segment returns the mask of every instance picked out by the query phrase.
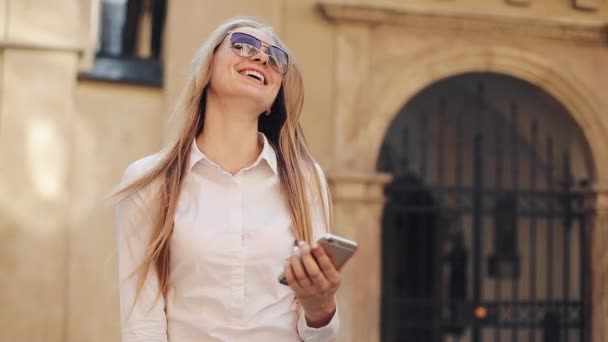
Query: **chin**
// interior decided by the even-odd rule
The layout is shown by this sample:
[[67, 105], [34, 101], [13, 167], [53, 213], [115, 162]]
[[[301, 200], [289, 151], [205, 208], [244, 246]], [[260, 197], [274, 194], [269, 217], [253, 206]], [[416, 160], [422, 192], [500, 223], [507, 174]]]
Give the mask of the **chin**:
[[251, 99], [251, 101], [256, 108], [261, 108], [260, 113], [271, 107], [271, 106], [274, 101], [274, 97], [271, 97], [267, 92], [253, 91], [250, 89], [246, 90], [248, 91], [244, 91], [237, 95], [236, 96], [247, 98]]

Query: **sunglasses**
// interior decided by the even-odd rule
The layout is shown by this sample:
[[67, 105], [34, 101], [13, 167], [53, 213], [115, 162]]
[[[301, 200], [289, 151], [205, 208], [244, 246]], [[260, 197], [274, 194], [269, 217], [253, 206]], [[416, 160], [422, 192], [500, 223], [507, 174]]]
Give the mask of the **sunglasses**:
[[287, 53], [279, 47], [268, 44], [249, 34], [238, 32], [229, 32], [230, 36], [230, 42], [233, 52], [239, 56], [244, 57], [251, 57], [256, 55], [265, 47], [265, 52], [268, 57], [269, 63], [274, 70], [280, 74], [285, 75], [287, 72], [289, 64], [289, 58]]

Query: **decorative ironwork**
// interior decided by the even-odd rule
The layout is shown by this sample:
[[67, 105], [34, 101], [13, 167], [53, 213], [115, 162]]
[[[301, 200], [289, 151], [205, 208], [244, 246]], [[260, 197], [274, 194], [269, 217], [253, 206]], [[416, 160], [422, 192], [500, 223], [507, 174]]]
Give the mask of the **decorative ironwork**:
[[510, 278], [518, 277], [520, 273], [519, 258], [517, 244], [517, 200], [515, 195], [511, 194], [506, 194], [496, 199], [494, 211], [494, 225], [495, 229], [494, 238], [494, 244], [495, 254], [491, 255], [488, 261], [488, 272], [490, 276], [497, 278], [511, 277]]
[[[437, 99], [417, 102], [396, 119], [395, 127], [401, 127], [401, 135], [388, 135], [380, 155], [378, 167], [382, 171], [394, 173], [394, 180], [384, 188], [387, 201], [383, 215], [383, 250], [382, 341], [445, 342], [448, 335], [462, 342], [470, 342], [507, 341], [503, 334], [507, 330], [508, 342], [565, 341], [589, 342], [589, 280], [585, 273], [589, 267], [587, 219], [592, 212], [585, 205], [585, 199], [591, 192], [574, 179], [568, 143], [548, 137], [537, 119], [531, 118], [525, 130], [519, 105], [513, 104], [505, 111], [486, 101], [484, 85], [480, 82], [474, 94], [454, 95], [473, 112], [464, 116], [460, 110], [450, 111], [450, 103], [439, 90]], [[433, 102], [438, 104], [436, 112], [417, 104]]]

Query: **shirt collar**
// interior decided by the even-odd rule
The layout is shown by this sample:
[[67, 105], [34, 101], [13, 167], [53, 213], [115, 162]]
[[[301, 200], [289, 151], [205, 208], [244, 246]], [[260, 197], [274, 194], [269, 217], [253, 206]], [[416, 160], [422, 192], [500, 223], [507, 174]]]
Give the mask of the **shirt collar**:
[[[266, 136], [262, 133], [258, 131], [258, 139], [262, 140], [263, 146], [262, 150], [260, 154], [254, 163], [250, 166], [245, 169], [253, 168], [259, 164], [261, 160], [265, 160], [274, 173], [278, 175], [277, 159], [275, 150], [269, 142]], [[190, 152], [188, 168], [188, 174], [196, 164], [203, 159], [213, 163], [201, 152], [196, 143], [196, 139], [194, 139], [192, 143]]]
[[276, 153], [273, 147], [269, 142], [266, 136], [262, 133], [258, 131], [258, 136], [263, 142], [263, 147], [262, 151], [260, 155], [254, 164], [254, 165], [258, 163], [260, 159], [264, 159], [268, 164], [274, 173], [278, 176], [277, 159]]

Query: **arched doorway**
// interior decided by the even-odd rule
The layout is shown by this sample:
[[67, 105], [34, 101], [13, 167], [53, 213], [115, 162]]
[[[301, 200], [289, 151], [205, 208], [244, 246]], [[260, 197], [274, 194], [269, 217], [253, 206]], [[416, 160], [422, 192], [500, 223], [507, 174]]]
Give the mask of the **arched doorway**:
[[590, 237], [584, 201], [594, 168], [585, 138], [564, 107], [542, 90], [526, 82], [504, 75], [489, 73], [470, 73], [444, 79], [426, 88], [405, 105], [387, 130], [380, 152], [377, 169], [394, 175], [394, 180], [386, 187], [387, 203], [383, 214], [382, 341], [585, 341], [589, 339], [589, 261]]

